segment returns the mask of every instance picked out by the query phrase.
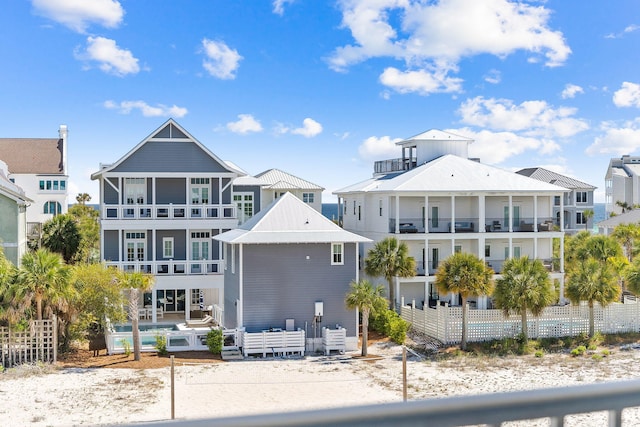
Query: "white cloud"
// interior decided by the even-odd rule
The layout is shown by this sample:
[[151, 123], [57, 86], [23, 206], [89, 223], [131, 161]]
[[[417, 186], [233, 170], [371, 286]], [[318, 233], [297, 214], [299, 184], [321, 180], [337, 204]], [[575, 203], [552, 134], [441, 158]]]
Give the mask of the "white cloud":
[[561, 94], [562, 99], [574, 98], [577, 94], [583, 94], [585, 90], [581, 87], [577, 85], [571, 84], [566, 84], [564, 89]]
[[493, 69], [492, 69], [484, 76], [484, 80], [489, 83], [493, 84], [497, 84], [501, 82], [501, 75], [500, 71]]
[[261, 132], [263, 128], [259, 121], [255, 119], [252, 115], [248, 114], [240, 114], [238, 116], [239, 120], [235, 122], [229, 122], [226, 126], [228, 130], [235, 133], [242, 134], [246, 134], [254, 132]]
[[624, 30], [620, 33], [610, 33], [606, 35], [605, 34], [605, 38], [614, 39], [623, 37], [626, 34], [634, 32], [640, 30], [640, 26], [638, 25], [633, 24], [624, 28]]
[[384, 85], [391, 88], [400, 93], [407, 93], [416, 92], [423, 95], [440, 92], [457, 92], [461, 91], [461, 87], [462, 79], [449, 77], [442, 70], [437, 70], [433, 73], [426, 70], [406, 71], [404, 72], [392, 67], [388, 67], [380, 76], [380, 82]]
[[632, 122], [625, 123], [622, 127], [617, 127], [611, 123], [603, 123], [602, 128], [602, 134], [594, 139], [594, 142], [585, 151], [589, 156], [606, 155], [621, 155], [637, 153], [640, 148], [640, 118]]
[[88, 37], [86, 50], [82, 52], [76, 51], [75, 55], [78, 60], [97, 62], [100, 69], [106, 73], [118, 76], [123, 76], [127, 74], [135, 74], [139, 72], [140, 68], [138, 64], [138, 59], [134, 57], [131, 51], [118, 47], [115, 41], [104, 37]]
[[239, 67], [239, 63], [243, 58], [235, 49], [231, 49], [223, 42], [210, 40], [205, 38], [202, 41], [205, 57], [203, 61], [203, 67], [213, 76], [222, 79], [235, 79], [235, 73]]
[[379, 160], [393, 158], [397, 158], [399, 155], [399, 148], [395, 144], [403, 139], [397, 138], [393, 139], [388, 136], [378, 137], [372, 136], [363, 141], [363, 142], [358, 148], [359, 155], [366, 160]]
[[[328, 59], [330, 67], [337, 71], [346, 71], [351, 65], [377, 57], [389, 57], [404, 61], [408, 71], [394, 73], [393, 86], [408, 92], [411, 88], [423, 94], [430, 87], [441, 92], [441, 86], [430, 84], [415, 84], [416, 76], [425, 78], [424, 74], [439, 75], [439, 81], [453, 80], [448, 74], [458, 72], [457, 64], [464, 58], [484, 54], [490, 54], [502, 58], [519, 50], [526, 51], [535, 57], [544, 56], [547, 66], [553, 67], [564, 63], [571, 52], [561, 32], [552, 30], [548, 26], [550, 11], [542, 6], [533, 6], [523, 3], [504, 0], [479, 1], [475, 0], [443, 0], [436, 2], [428, 2], [413, 0], [343, 0], [338, 2], [343, 14], [342, 27], [350, 30], [354, 40], [353, 44], [338, 47]], [[446, 86], [452, 89], [460, 85], [459, 79], [454, 79], [457, 86]], [[381, 77], [383, 84], [388, 81], [389, 76]], [[397, 79], [408, 79], [406, 84]]]
[[290, 4], [294, 3], [295, 0], [273, 0], [273, 13], [277, 14], [282, 16], [284, 12], [284, 7], [286, 4]]
[[470, 157], [479, 157], [483, 163], [492, 164], [499, 164], [514, 156], [522, 154], [527, 151], [534, 151], [537, 153], [547, 155], [552, 154], [560, 150], [559, 145], [553, 141], [548, 139], [524, 136], [511, 132], [494, 132], [487, 130], [476, 132], [468, 128], [448, 130], [447, 131], [473, 139], [474, 143], [469, 146], [469, 153]]
[[121, 22], [124, 15], [124, 11], [120, 3], [114, 0], [31, 0], [35, 13], [58, 22], [75, 31], [83, 34], [92, 22], [108, 28], [116, 28]]
[[627, 82], [623, 82], [621, 89], [617, 90], [614, 94], [613, 99], [614, 104], [618, 107], [630, 107], [634, 106], [640, 108], [640, 85], [635, 83]]
[[289, 131], [293, 134], [301, 135], [307, 138], [315, 137], [321, 133], [323, 129], [322, 125], [316, 121], [310, 118], [305, 118], [303, 121], [303, 126]]
[[157, 106], [151, 106], [145, 102], [140, 100], [134, 101], [123, 101], [119, 103], [109, 100], [103, 103], [105, 108], [118, 110], [122, 114], [130, 114], [132, 110], [136, 109], [140, 111], [144, 117], [171, 117], [180, 118], [185, 116], [189, 111], [185, 108], [174, 105], [169, 107], [159, 103]]
[[589, 128], [586, 121], [574, 117], [576, 109], [567, 107], [553, 108], [544, 101], [526, 101], [516, 106], [511, 100], [477, 97], [463, 102], [457, 112], [462, 117], [461, 121], [465, 124], [502, 131], [519, 132], [526, 136], [553, 138], [558, 137], [570, 137]]

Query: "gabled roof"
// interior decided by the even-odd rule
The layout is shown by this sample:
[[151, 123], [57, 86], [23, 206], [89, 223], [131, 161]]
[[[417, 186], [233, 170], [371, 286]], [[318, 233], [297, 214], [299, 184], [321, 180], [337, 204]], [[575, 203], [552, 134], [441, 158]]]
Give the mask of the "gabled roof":
[[473, 142], [473, 139], [447, 132], [435, 129], [432, 129], [427, 131], [398, 142], [395, 144], [400, 145], [404, 145], [417, 142], [415, 141], [462, 141], [470, 143]]
[[338, 226], [311, 207], [292, 194], [287, 192], [238, 228], [218, 235], [213, 238], [223, 242], [236, 244], [240, 243], [245, 244], [310, 243], [352, 242], [370, 242], [371, 240], [345, 230]]
[[63, 159], [63, 140], [60, 138], [0, 138], [0, 160], [3, 160], [7, 165], [11, 174], [62, 174], [64, 170]]
[[624, 213], [613, 216], [605, 220], [601, 221], [596, 224], [598, 228], [614, 228], [621, 224], [635, 224], [640, 223], [640, 210], [635, 209]]
[[324, 190], [324, 188], [320, 186], [288, 173], [277, 169], [270, 169], [256, 175], [256, 177], [268, 184], [267, 188], [276, 189], [281, 189], [285, 190], [289, 189], [294, 190]]
[[101, 170], [92, 174], [90, 179], [96, 179], [101, 175], [107, 172], [114, 170], [150, 141], [163, 141], [190, 142], [194, 144], [216, 162], [226, 171], [237, 174], [241, 174], [241, 172], [227, 163], [219, 158], [177, 123], [173, 119], [169, 119], [162, 125], [153, 132], [117, 161], [111, 164], [104, 165]]
[[366, 192], [426, 192], [430, 193], [439, 192], [443, 193], [456, 192], [538, 192], [560, 193], [568, 191], [564, 187], [547, 183], [511, 172], [454, 155], [447, 154], [429, 162], [403, 173], [378, 176], [354, 185], [335, 191], [334, 194]]
[[573, 178], [539, 167], [533, 168], [525, 168], [515, 172], [521, 175], [540, 180], [541, 181], [550, 183], [571, 189], [583, 189], [592, 190], [598, 188]]

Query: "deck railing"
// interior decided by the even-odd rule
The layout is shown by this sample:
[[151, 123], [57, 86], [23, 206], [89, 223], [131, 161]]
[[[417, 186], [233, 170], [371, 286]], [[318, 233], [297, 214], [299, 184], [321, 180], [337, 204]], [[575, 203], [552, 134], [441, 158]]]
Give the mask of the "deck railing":
[[107, 261], [105, 265], [116, 267], [123, 271], [132, 272], [141, 272], [158, 275], [197, 275], [222, 274], [221, 260], [164, 260], [160, 261], [125, 261], [121, 262], [115, 261]]
[[598, 423], [594, 417], [590, 426], [622, 427], [622, 409], [640, 406], [640, 379], [557, 388], [458, 397], [316, 410], [312, 411], [264, 414], [238, 417], [172, 421], [136, 424], [137, 427], [160, 427], [164, 426], [199, 427], [240, 426], [250, 427], [279, 426], [310, 426], [357, 427], [374, 425], [380, 427], [418, 427], [427, 426], [454, 427], [472, 425], [500, 426], [503, 422], [549, 418], [549, 426], [563, 426], [565, 418], [575, 414], [587, 414], [606, 410], [608, 420]]
[[146, 204], [124, 205], [112, 205], [108, 204], [101, 206], [101, 218], [106, 220], [127, 219], [147, 220], [151, 219], [156, 220], [185, 219], [236, 219], [236, 207], [231, 204], [187, 205], [189, 204]]

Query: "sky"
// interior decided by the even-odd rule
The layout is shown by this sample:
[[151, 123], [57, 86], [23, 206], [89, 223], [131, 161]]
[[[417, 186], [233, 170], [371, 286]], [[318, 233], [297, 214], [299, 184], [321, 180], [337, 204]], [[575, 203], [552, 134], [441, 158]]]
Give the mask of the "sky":
[[276, 167], [326, 188], [322, 201], [335, 202], [333, 191], [371, 177], [374, 161], [402, 156], [395, 142], [435, 128], [475, 139], [468, 152], [485, 163], [513, 171], [526, 167], [544, 167], [596, 186], [596, 202], [604, 202], [604, 177], [611, 158], [640, 153], [640, 3], [636, 0], [597, 1], [535, 0], [514, 2], [505, 0], [233, 0], [9, 0], [3, 4], [4, 25], [0, 26], [0, 108], [1, 138], [57, 138], [59, 125], [67, 124], [70, 203], [81, 191], [91, 194], [93, 203], [99, 203], [98, 184], [89, 177], [104, 163], [114, 163], [171, 117], [221, 159], [231, 161], [252, 175]]

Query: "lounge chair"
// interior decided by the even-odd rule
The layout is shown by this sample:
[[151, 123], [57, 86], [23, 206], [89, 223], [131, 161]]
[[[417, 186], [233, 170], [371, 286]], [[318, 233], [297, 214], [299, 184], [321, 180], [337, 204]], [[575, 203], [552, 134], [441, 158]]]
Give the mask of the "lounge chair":
[[214, 323], [214, 320], [212, 316], [208, 315], [201, 319], [193, 319], [186, 321], [186, 326], [189, 327], [205, 327], [210, 325]]

